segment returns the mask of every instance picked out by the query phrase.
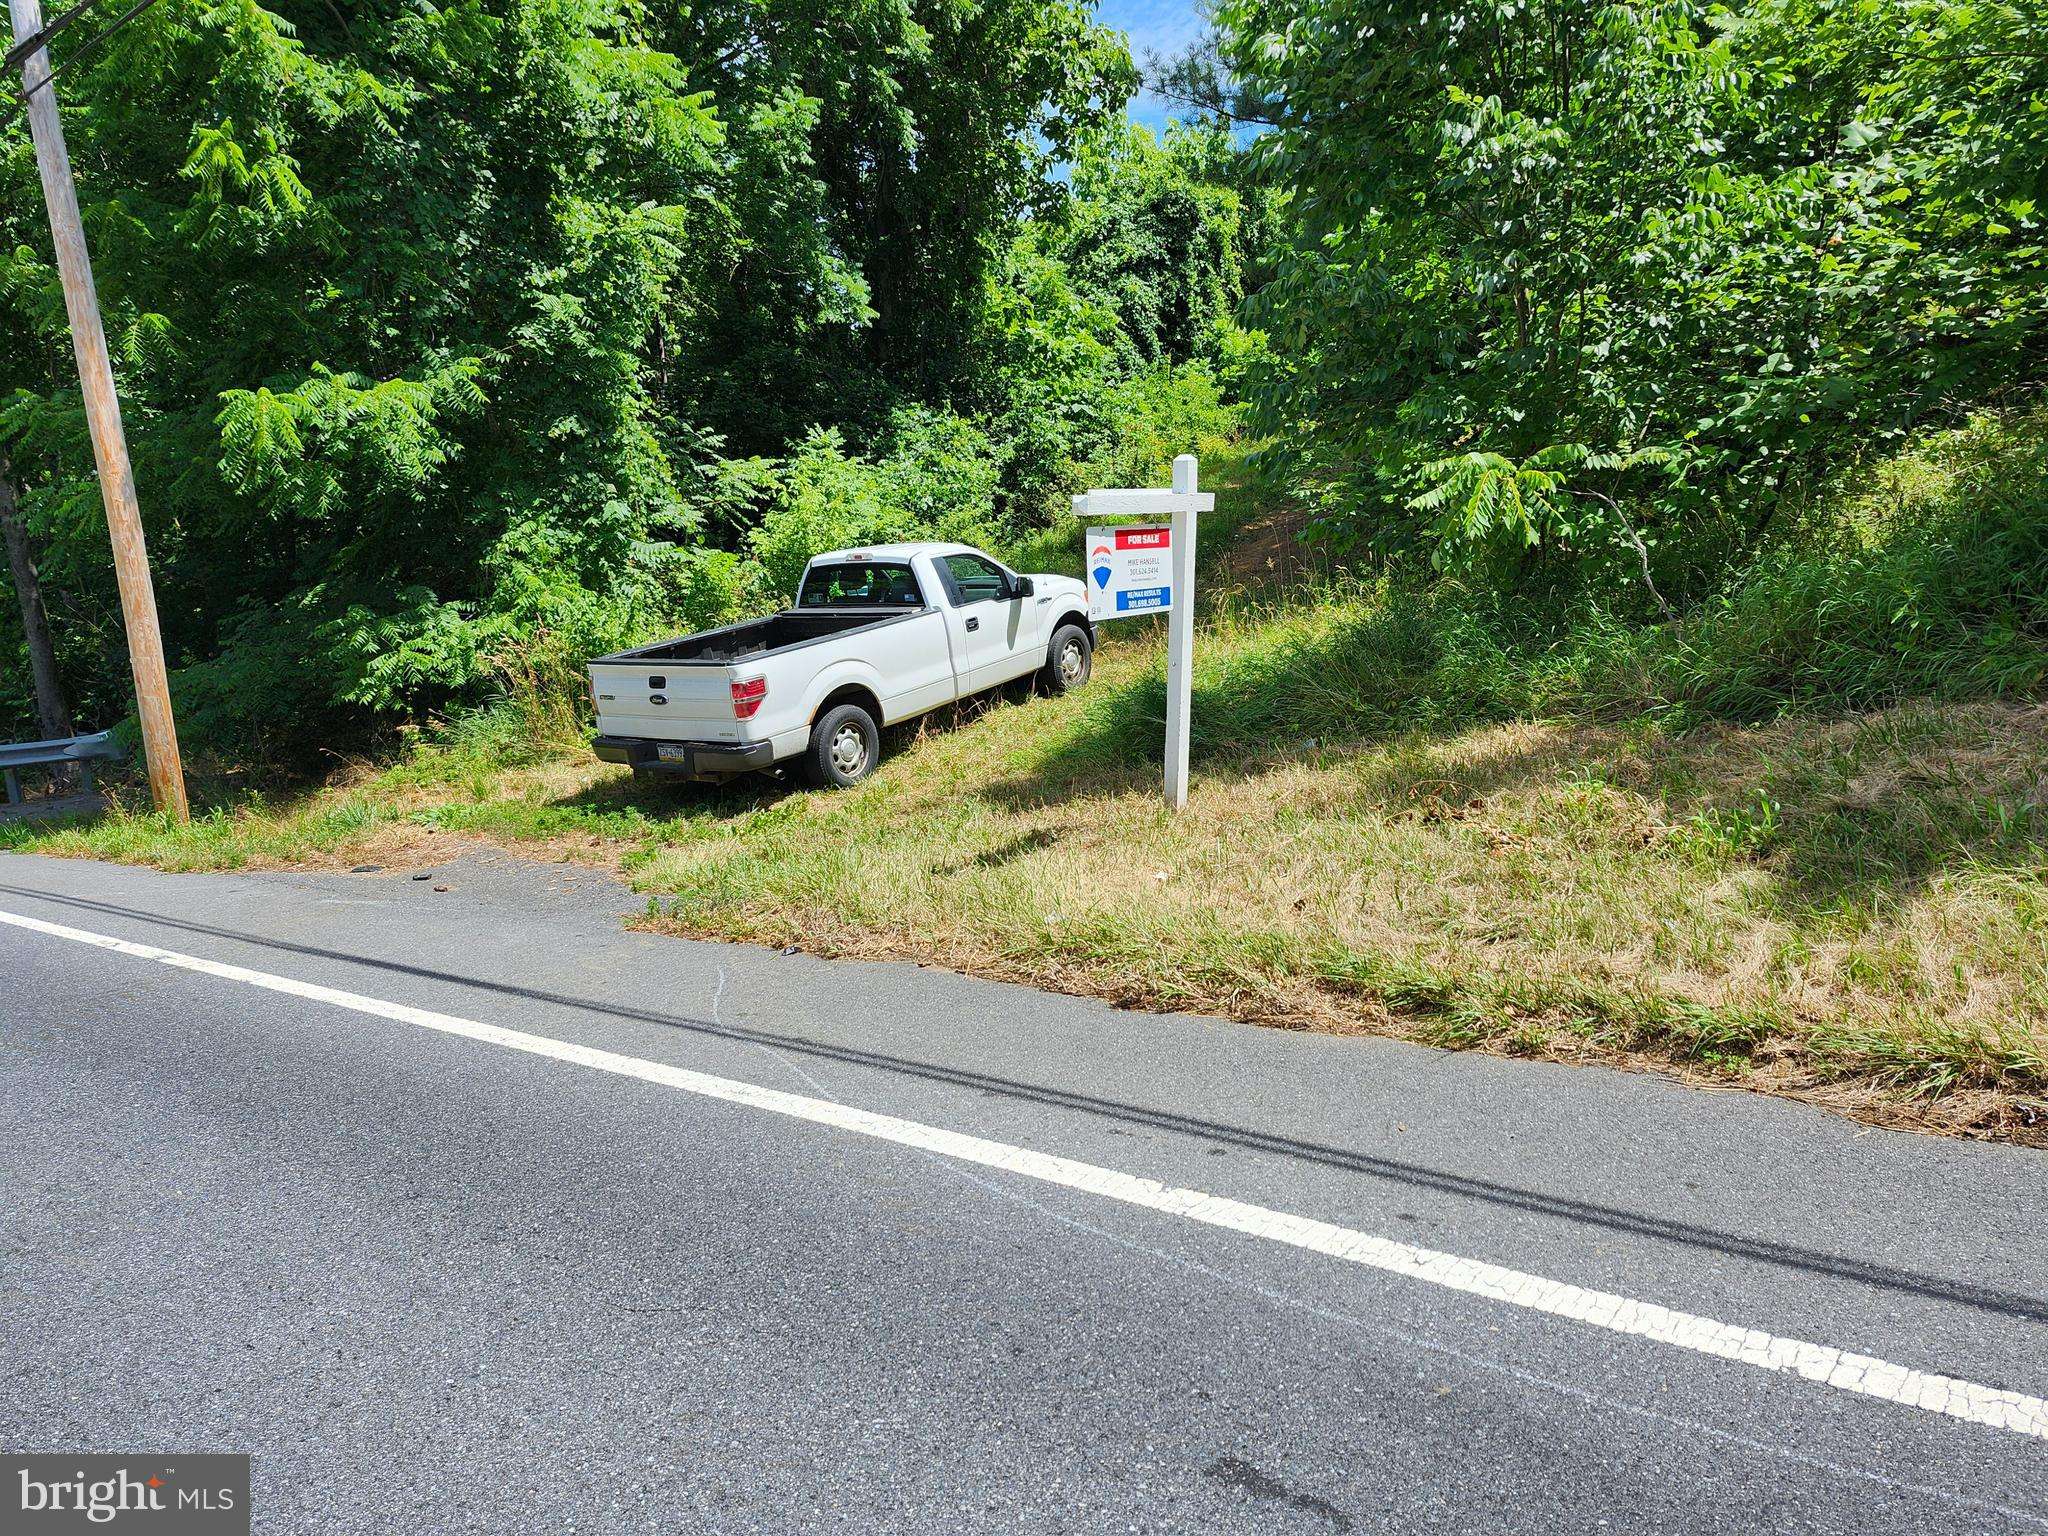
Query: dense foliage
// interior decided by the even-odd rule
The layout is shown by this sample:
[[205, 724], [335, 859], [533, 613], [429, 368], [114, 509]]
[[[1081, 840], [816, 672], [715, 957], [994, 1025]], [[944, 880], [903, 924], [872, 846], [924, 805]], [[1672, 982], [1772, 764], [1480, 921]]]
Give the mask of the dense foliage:
[[[1958, 426], [1919, 435], [1907, 449], [1831, 477], [1826, 487], [1837, 514], [1825, 532], [1775, 542], [1755, 556], [1722, 589], [1690, 606], [1679, 623], [1638, 624], [1597, 603], [1537, 604], [1525, 593], [1453, 573], [1425, 583], [1398, 569], [1329, 582], [1217, 617], [1192, 720], [1198, 758], [1292, 751], [1301, 743], [1452, 729], [1507, 719], [1652, 722], [1675, 731], [1713, 720], [1766, 721], [1797, 710], [1877, 709], [1905, 701], [2038, 692], [2048, 680], [2048, 643], [2040, 619], [2048, 604], [2048, 406], [2028, 412], [1980, 413]], [[1139, 694], [1094, 700], [1095, 730], [1128, 757], [1157, 756], [1165, 677], [1157, 666]], [[2038, 839], [2043, 820], [2029, 809], [2020, 824]]]
[[1629, 5], [1596, 0], [1223, 0], [1220, 54], [1274, 128], [1253, 149], [1265, 176], [1289, 193], [1292, 241], [1255, 308], [1274, 345], [1253, 391], [1259, 419], [1343, 533], [1519, 585], [1566, 564], [1638, 584], [1644, 608], [1709, 588], [1843, 457], [2038, 376], [2048, 315], [2043, 219], [2048, 210], [2048, 7], [2035, 0], [1956, 6], [1925, 0], [1655, 0]]
[[[1153, 371], [1183, 369], [1198, 400], [1222, 410], [1204, 368], [1241, 290], [1229, 157], [1198, 133], [1165, 150], [1122, 123], [1133, 72], [1122, 40], [1070, 0], [874, 0], [649, 8], [606, 0], [467, 0], [441, 5], [165, 0], [59, 81], [138, 473], [186, 736], [233, 746], [312, 746], [359, 737], [361, 724], [572, 674], [575, 659], [663, 625], [721, 616], [782, 591], [807, 539], [929, 528], [973, 536], [1029, 520], [1131, 431], [1121, 406]], [[100, 723], [126, 713], [125, 669], [103, 526], [27, 134], [17, 118], [0, 140], [0, 430], [35, 541], [80, 719]], [[25, 668], [0, 675], [0, 714], [29, 722]], [[1203, 238], [1183, 252], [1168, 225], [1189, 215]], [[0, 617], [0, 649], [20, 655], [11, 603]]]
[[[1923, 674], [1906, 654], [1930, 635], [1978, 687], [2021, 687], [2038, 673], [2047, 492], [2029, 453], [1994, 526], [1902, 513], [1873, 546], [1838, 515], [1859, 472], [1980, 414], [2026, 435], [2048, 345], [2048, 0], [1460, 0], [1218, 0], [1215, 34], [1151, 76], [1193, 119], [1158, 139], [1123, 118], [1137, 79], [1125, 43], [1080, 0], [725, 0], [648, 7], [614, 0], [464, 0], [351, 5], [163, 0], [59, 81], [130, 428], [186, 735], [233, 750], [359, 746], [366, 728], [494, 696], [571, 699], [581, 657], [669, 626], [709, 624], [776, 601], [819, 547], [923, 532], [1012, 547], [1052, 521], [1075, 486], [1155, 478], [1173, 453], [1227, 438], [1245, 407], [1272, 486], [1309, 500], [1321, 534], [1352, 561], [1445, 579], [1465, 642], [1631, 667], [1654, 654], [1668, 697], [1726, 710], [1824, 694], [1788, 655], [1803, 635], [1885, 664], [1826, 671], [1844, 697], [1877, 697]], [[27, 133], [0, 127], [0, 470], [19, 486], [78, 720], [103, 725], [129, 708], [117, 605]], [[0, 603], [0, 733], [33, 722], [17, 616]]]

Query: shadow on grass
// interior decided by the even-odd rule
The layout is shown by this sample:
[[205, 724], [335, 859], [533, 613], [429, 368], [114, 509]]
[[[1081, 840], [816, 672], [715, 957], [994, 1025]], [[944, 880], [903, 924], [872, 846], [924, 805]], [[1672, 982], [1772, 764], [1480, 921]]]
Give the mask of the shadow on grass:
[[[1249, 644], [1227, 639], [1210, 658], [1201, 658], [1191, 693], [1191, 753], [1196, 770], [1225, 764], [1246, 773], [1328, 747], [1333, 727], [1344, 732], [1350, 745], [1370, 745], [1435, 717], [1417, 704], [1437, 693], [1430, 674], [1437, 658], [1426, 614], [1402, 603], [1363, 604], [1333, 620]], [[1163, 756], [1166, 690], [1163, 656], [1145, 672], [1119, 684], [1095, 683], [1084, 711], [1059, 742], [1028, 771], [997, 781], [984, 792], [991, 802], [1009, 809], [1037, 808], [1082, 795], [1133, 787], [1155, 776]], [[1460, 714], [1461, 725], [1478, 714], [1476, 710]]]
[[762, 810], [804, 790], [805, 786], [791, 773], [756, 773], [717, 783], [696, 783], [656, 779], [635, 774], [606, 777], [549, 803], [602, 815], [631, 812], [657, 824], [707, 818], [728, 819]]
[[[793, 762], [770, 770], [740, 775], [720, 782], [697, 783], [625, 774], [609, 776], [551, 800], [547, 804], [601, 816], [633, 813], [658, 826], [704, 820], [728, 821], [761, 812], [800, 796], [836, 792], [811, 786]], [[1004, 693], [997, 689], [884, 731], [884, 764], [912, 748], [925, 736], [951, 733], [979, 719], [1005, 698]]]
[[[1714, 722], [1678, 729], [1645, 714], [1626, 726], [1595, 719], [1537, 722], [1512, 708], [1512, 694], [1489, 677], [1446, 677], [1417, 625], [1381, 610], [1265, 646], [1240, 646], [1207, 668], [1192, 694], [1192, 758], [1196, 777], [1254, 779], [1289, 764], [1358, 758], [1360, 811], [1463, 821], [1489, 796], [1526, 790], [1622, 791], [1644, 803], [1638, 845], [1671, 844], [1673, 857], [1695, 852], [1709, 867], [1760, 863], [1776, 877], [1787, 905], [1820, 913], [1876, 909], [1907, 898], [1954, 869], [2038, 871], [2048, 850], [2048, 712], [2008, 703], [1905, 705], [1865, 713], [1791, 715], [1760, 727]], [[1101, 692], [1031, 769], [994, 781], [981, 794], [1006, 811], [1042, 810], [1081, 796], [1156, 789], [1163, 752], [1165, 685], [1159, 667]]]
[[1057, 828], [1040, 828], [1006, 840], [967, 858], [947, 864], [933, 866], [933, 873], [939, 875], [958, 875], [974, 869], [985, 870], [1000, 868], [1057, 843], [1062, 835]]

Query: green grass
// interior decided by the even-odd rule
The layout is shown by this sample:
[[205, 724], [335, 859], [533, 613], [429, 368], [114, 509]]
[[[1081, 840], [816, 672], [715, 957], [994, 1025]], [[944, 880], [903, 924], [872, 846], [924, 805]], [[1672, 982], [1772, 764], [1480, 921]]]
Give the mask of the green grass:
[[[287, 803], [220, 807], [184, 829], [125, 812], [73, 827], [0, 826], [0, 846], [195, 867], [421, 857], [431, 842], [470, 836], [616, 868], [650, 897], [650, 926], [854, 954], [907, 956], [1139, 1005], [1195, 1008], [1283, 1025], [1395, 1033], [1447, 1047], [1650, 1064], [1696, 1077], [1818, 1098], [1881, 1120], [2048, 1141], [2048, 737], [2040, 708], [2044, 420], [2036, 415], [1946, 433], [1873, 470], [1828, 527], [1773, 553], [1719, 599], [1672, 626], [1628, 628], [1585, 605], [1545, 621], [1455, 587], [1354, 580], [1211, 594], [1201, 614], [1195, 686], [1196, 779], [1187, 813], [1170, 818], [1157, 801], [1164, 663], [1157, 620], [1114, 627], [1090, 689], [1070, 698], [966, 709], [901, 734], [877, 778], [845, 794], [807, 794], [757, 780], [717, 790], [644, 788], [575, 750], [537, 748], [505, 710], [439, 729], [383, 770]], [[1203, 531], [1210, 554], [1227, 558], [1271, 507], [1220, 476], [1224, 509]], [[1062, 526], [1012, 557], [1028, 569], [1077, 567], [1078, 530]]]
[[155, 812], [119, 808], [98, 818], [36, 822], [0, 822], [0, 850], [95, 857], [185, 871], [274, 866], [345, 853], [392, 817], [389, 809], [370, 796], [321, 794], [276, 807], [258, 799], [204, 809], [182, 826]]

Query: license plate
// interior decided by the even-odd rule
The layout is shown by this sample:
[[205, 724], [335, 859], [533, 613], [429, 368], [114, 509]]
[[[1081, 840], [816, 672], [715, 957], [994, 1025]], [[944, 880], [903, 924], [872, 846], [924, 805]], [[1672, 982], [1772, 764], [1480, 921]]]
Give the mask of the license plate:
[[687, 763], [689, 750], [686, 745], [662, 743], [657, 745], [657, 755], [660, 761]]

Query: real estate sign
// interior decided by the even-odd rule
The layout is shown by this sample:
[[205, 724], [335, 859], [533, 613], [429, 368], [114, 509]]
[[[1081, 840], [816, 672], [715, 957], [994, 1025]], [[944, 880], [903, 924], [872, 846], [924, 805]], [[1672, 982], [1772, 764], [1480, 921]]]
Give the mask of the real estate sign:
[[1091, 621], [1168, 611], [1173, 599], [1171, 568], [1172, 528], [1165, 524], [1087, 528], [1085, 573]]
[[[1172, 489], [1106, 488], [1074, 495], [1073, 511], [1086, 527], [1084, 578], [1090, 598], [1090, 621], [1170, 611], [1167, 640], [1167, 702], [1165, 726], [1164, 787], [1166, 803], [1176, 812], [1185, 806], [1188, 792], [1197, 514], [1214, 509], [1214, 495], [1197, 491], [1198, 465], [1195, 455], [1185, 453], [1173, 459]], [[1125, 517], [1155, 519], [1165, 516], [1172, 521], [1105, 526], [1090, 521]]]

